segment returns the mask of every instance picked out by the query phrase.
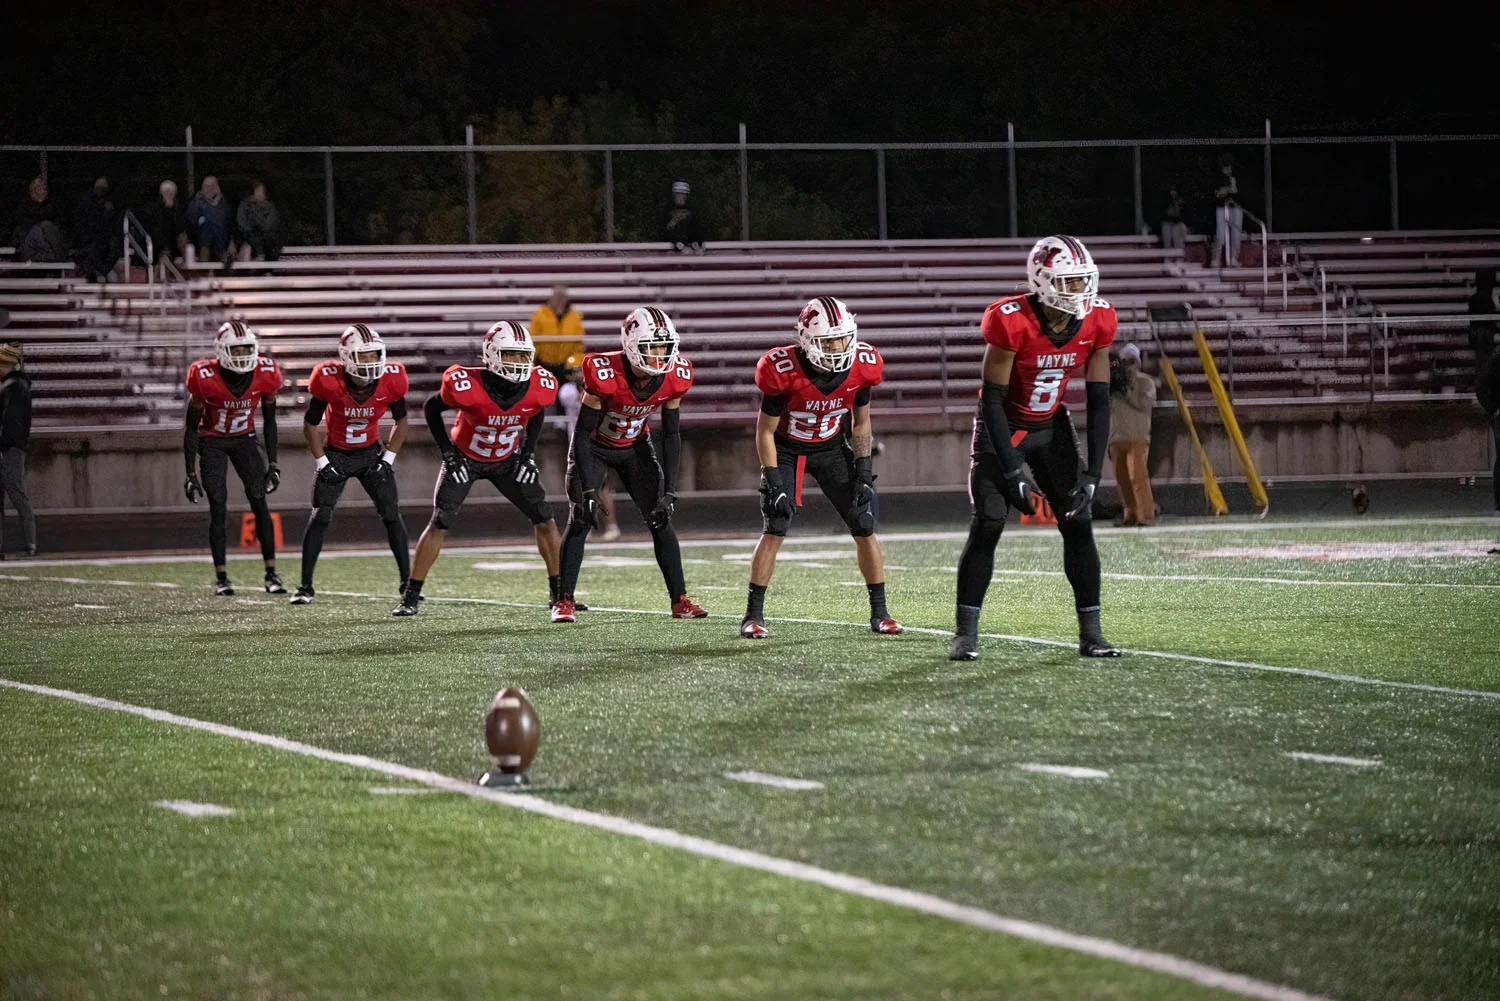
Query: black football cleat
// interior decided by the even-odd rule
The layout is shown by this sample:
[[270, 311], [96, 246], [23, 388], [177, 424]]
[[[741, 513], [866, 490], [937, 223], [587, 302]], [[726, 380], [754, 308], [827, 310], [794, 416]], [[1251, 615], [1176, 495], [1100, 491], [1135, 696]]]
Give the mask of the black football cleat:
[[409, 617], [416, 616], [419, 611], [418, 603], [420, 599], [407, 595], [403, 595], [401, 601], [391, 614], [397, 617]]
[[265, 571], [264, 586], [266, 593], [279, 595], [287, 592], [275, 569], [269, 569]]
[[[404, 602], [409, 588], [409, 581], [406, 579], [402, 579], [399, 584], [398, 589], [398, 595]], [[426, 600], [425, 595], [419, 595], [417, 600], [422, 601]]]
[[1102, 635], [1097, 634], [1087, 635], [1080, 636], [1079, 649], [1079, 656], [1089, 658], [1117, 658], [1121, 656], [1121, 652], [1110, 644]]
[[951, 661], [974, 661], [978, 659], [977, 636], [962, 634], [956, 634], [952, 641], [948, 658]]
[[313, 602], [315, 595], [314, 589], [306, 586], [298, 586], [295, 592], [288, 602], [292, 605], [308, 605]]
[[235, 592], [227, 574], [218, 574], [216, 580], [214, 592], [215, 596], [233, 596]]

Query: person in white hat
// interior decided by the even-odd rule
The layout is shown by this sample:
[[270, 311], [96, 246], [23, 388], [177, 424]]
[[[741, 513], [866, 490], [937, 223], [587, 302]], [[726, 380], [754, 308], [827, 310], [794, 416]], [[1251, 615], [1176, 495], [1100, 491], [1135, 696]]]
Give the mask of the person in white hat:
[[702, 225], [695, 211], [687, 206], [690, 189], [689, 184], [683, 180], [673, 181], [671, 200], [664, 214], [663, 239], [680, 252], [701, 253], [703, 241]]

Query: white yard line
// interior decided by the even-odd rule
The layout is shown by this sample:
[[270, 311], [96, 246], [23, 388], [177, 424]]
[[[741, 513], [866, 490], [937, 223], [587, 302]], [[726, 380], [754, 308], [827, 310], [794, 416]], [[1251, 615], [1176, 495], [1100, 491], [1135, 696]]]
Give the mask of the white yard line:
[[[1095, 534], [1103, 536], [1145, 537], [1200, 532], [1208, 533], [1282, 531], [1423, 526], [1427, 527], [1495, 525], [1495, 518], [1486, 516], [1465, 516], [1448, 518], [1338, 519], [1319, 521], [1192, 521], [1142, 528], [1117, 528], [1095, 525]], [[95, 566], [180, 563], [204, 560], [203, 554], [164, 555], [26, 560], [27, 567]], [[880, 533], [882, 542], [964, 541], [968, 536], [963, 530]], [[537, 553], [533, 542], [484, 546], [447, 546], [444, 551], [449, 554], [498, 554]], [[683, 549], [752, 546], [760, 540], [758, 534], [724, 538], [680, 539]], [[849, 540], [847, 534], [813, 534], [785, 539], [784, 546], [822, 545]], [[323, 551], [320, 560], [328, 559], [389, 556], [387, 547]], [[1056, 539], [1058, 530], [1050, 526], [1007, 526], [1006, 538], [1038, 536]], [[606, 543], [590, 541], [588, 549], [653, 549], [651, 540]], [[261, 560], [258, 553], [230, 553], [229, 560]]]
[[[1209, 575], [1165, 574], [1144, 574], [1104, 572], [1102, 578], [1143, 582], [1160, 581], [1187, 582], [1222, 582], [1301, 586], [1474, 589], [1500, 590], [1500, 584], [1433, 582], [1306, 579]], [[997, 568], [994, 573], [1015, 576], [1064, 577], [1065, 573], [1060, 571], [1026, 570]], [[943, 567], [939, 569], [956, 571], [956, 568]]]
[[1371, 759], [1331, 755], [1308, 752], [1286, 752], [1285, 756], [1295, 759], [1360, 768], [1376, 767], [1382, 763], [1377, 759]]
[[824, 784], [816, 781], [784, 777], [753, 771], [725, 772], [725, 778], [739, 782], [764, 785], [784, 789], [802, 791], [819, 790], [825, 788]]
[[232, 816], [235, 810], [210, 803], [201, 803], [183, 800], [165, 800], [154, 802], [152, 805], [191, 817], [213, 817]]
[[924, 893], [880, 883], [618, 817], [558, 804], [532, 795], [502, 792], [432, 772], [364, 756], [333, 751], [296, 741], [85, 694], [0, 678], [0, 686], [67, 700], [100, 709], [116, 711], [308, 757], [376, 772], [387, 776], [606, 831], [763, 872], [816, 885], [1030, 941], [1157, 972], [1263, 1001], [1327, 1001], [1296, 989], [1259, 980], [1172, 955], [1140, 949], [1106, 939], [1078, 934], [1043, 924], [1003, 916]]
[[103, 610], [107, 609], [110, 606], [95, 604], [74, 603], [73, 607], [76, 609]]
[[1025, 763], [1017, 765], [1018, 770], [1034, 773], [1046, 774], [1078, 779], [1104, 779], [1109, 777], [1109, 772], [1102, 770], [1077, 766], [1055, 765], [1032, 763]]
[[436, 789], [424, 786], [402, 786], [398, 787], [369, 787], [368, 792], [373, 795], [384, 796], [397, 796], [430, 794], [441, 791]]

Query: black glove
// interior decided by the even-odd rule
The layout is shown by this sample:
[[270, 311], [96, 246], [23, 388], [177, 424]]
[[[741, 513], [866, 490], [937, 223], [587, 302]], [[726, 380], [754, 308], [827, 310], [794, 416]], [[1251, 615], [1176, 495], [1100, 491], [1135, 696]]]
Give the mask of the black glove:
[[575, 504], [575, 512], [592, 530], [600, 527], [599, 523], [600, 507], [597, 489], [590, 489], [583, 492], [581, 503]]
[[1100, 479], [1099, 473], [1084, 473], [1079, 482], [1068, 494], [1068, 509], [1062, 514], [1065, 519], [1074, 520], [1091, 516], [1091, 504]]
[[520, 458], [515, 468], [514, 478], [517, 483], [523, 485], [535, 484], [539, 479], [539, 469], [536, 463], [534, 455], [528, 454]]
[[1031, 515], [1035, 513], [1035, 505], [1034, 498], [1037, 493], [1037, 487], [1023, 466], [1002, 472], [1001, 490], [1008, 502], [1024, 514]]
[[456, 450], [443, 453], [442, 462], [448, 477], [455, 483], [461, 485], [467, 483], [471, 477], [467, 462], [464, 456]]
[[394, 474], [393, 464], [395, 460], [395, 453], [387, 449], [383, 453], [381, 458], [375, 468], [376, 473], [381, 479], [386, 480], [390, 479]]
[[794, 504], [782, 481], [781, 471], [778, 466], [762, 467], [764, 485], [762, 489], [763, 499], [762, 510], [768, 518], [791, 518], [794, 512]]
[[205, 494], [196, 470], [190, 468], [186, 474], [184, 489], [187, 500], [191, 503], [197, 504], [199, 498]]
[[675, 512], [676, 494], [671, 492], [664, 492], [653, 507], [648, 522], [653, 529], [658, 529], [666, 525], [670, 520]]
[[343, 475], [330, 460], [322, 465], [316, 472], [316, 479], [321, 482], [328, 485], [335, 485], [343, 481], [344, 477]]
[[264, 489], [267, 494], [274, 493], [279, 486], [281, 477], [279, 467], [276, 463], [272, 462], [269, 465], [264, 477]]
[[865, 456], [854, 459], [855, 482], [854, 491], [854, 501], [856, 507], [868, 507], [873, 504], [875, 493], [873, 484], [877, 477], [873, 472], [871, 457]]

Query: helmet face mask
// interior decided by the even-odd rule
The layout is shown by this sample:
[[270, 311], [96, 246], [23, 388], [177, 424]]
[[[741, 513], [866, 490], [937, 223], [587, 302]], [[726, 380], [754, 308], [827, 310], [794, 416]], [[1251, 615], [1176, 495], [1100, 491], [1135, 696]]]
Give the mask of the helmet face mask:
[[238, 321], [230, 321], [221, 325], [216, 334], [215, 341], [215, 354], [221, 369], [231, 372], [244, 374], [254, 370], [258, 362], [258, 339], [252, 329]]
[[827, 372], [842, 372], [852, 368], [856, 352], [858, 328], [854, 316], [842, 301], [830, 296], [822, 296], [809, 301], [799, 315], [796, 330], [798, 346], [814, 367]]
[[680, 338], [670, 318], [661, 310], [654, 307], [641, 307], [631, 311], [622, 324], [622, 352], [633, 369], [652, 375], [663, 375], [675, 365], [680, 345]]
[[378, 332], [364, 324], [356, 324], [347, 328], [340, 337], [339, 357], [347, 374], [362, 381], [369, 382], [379, 378], [385, 369], [386, 347]]
[[1086, 247], [1073, 237], [1059, 235], [1042, 238], [1034, 245], [1027, 263], [1027, 277], [1030, 290], [1042, 304], [1082, 319], [1092, 310], [1098, 291], [1099, 271]]
[[510, 321], [500, 321], [491, 327], [485, 336], [482, 347], [482, 358], [485, 366], [489, 371], [507, 381], [519, 383], [529, 380], [534, 367], [535, 351], [529, 331], [521, 324]]

